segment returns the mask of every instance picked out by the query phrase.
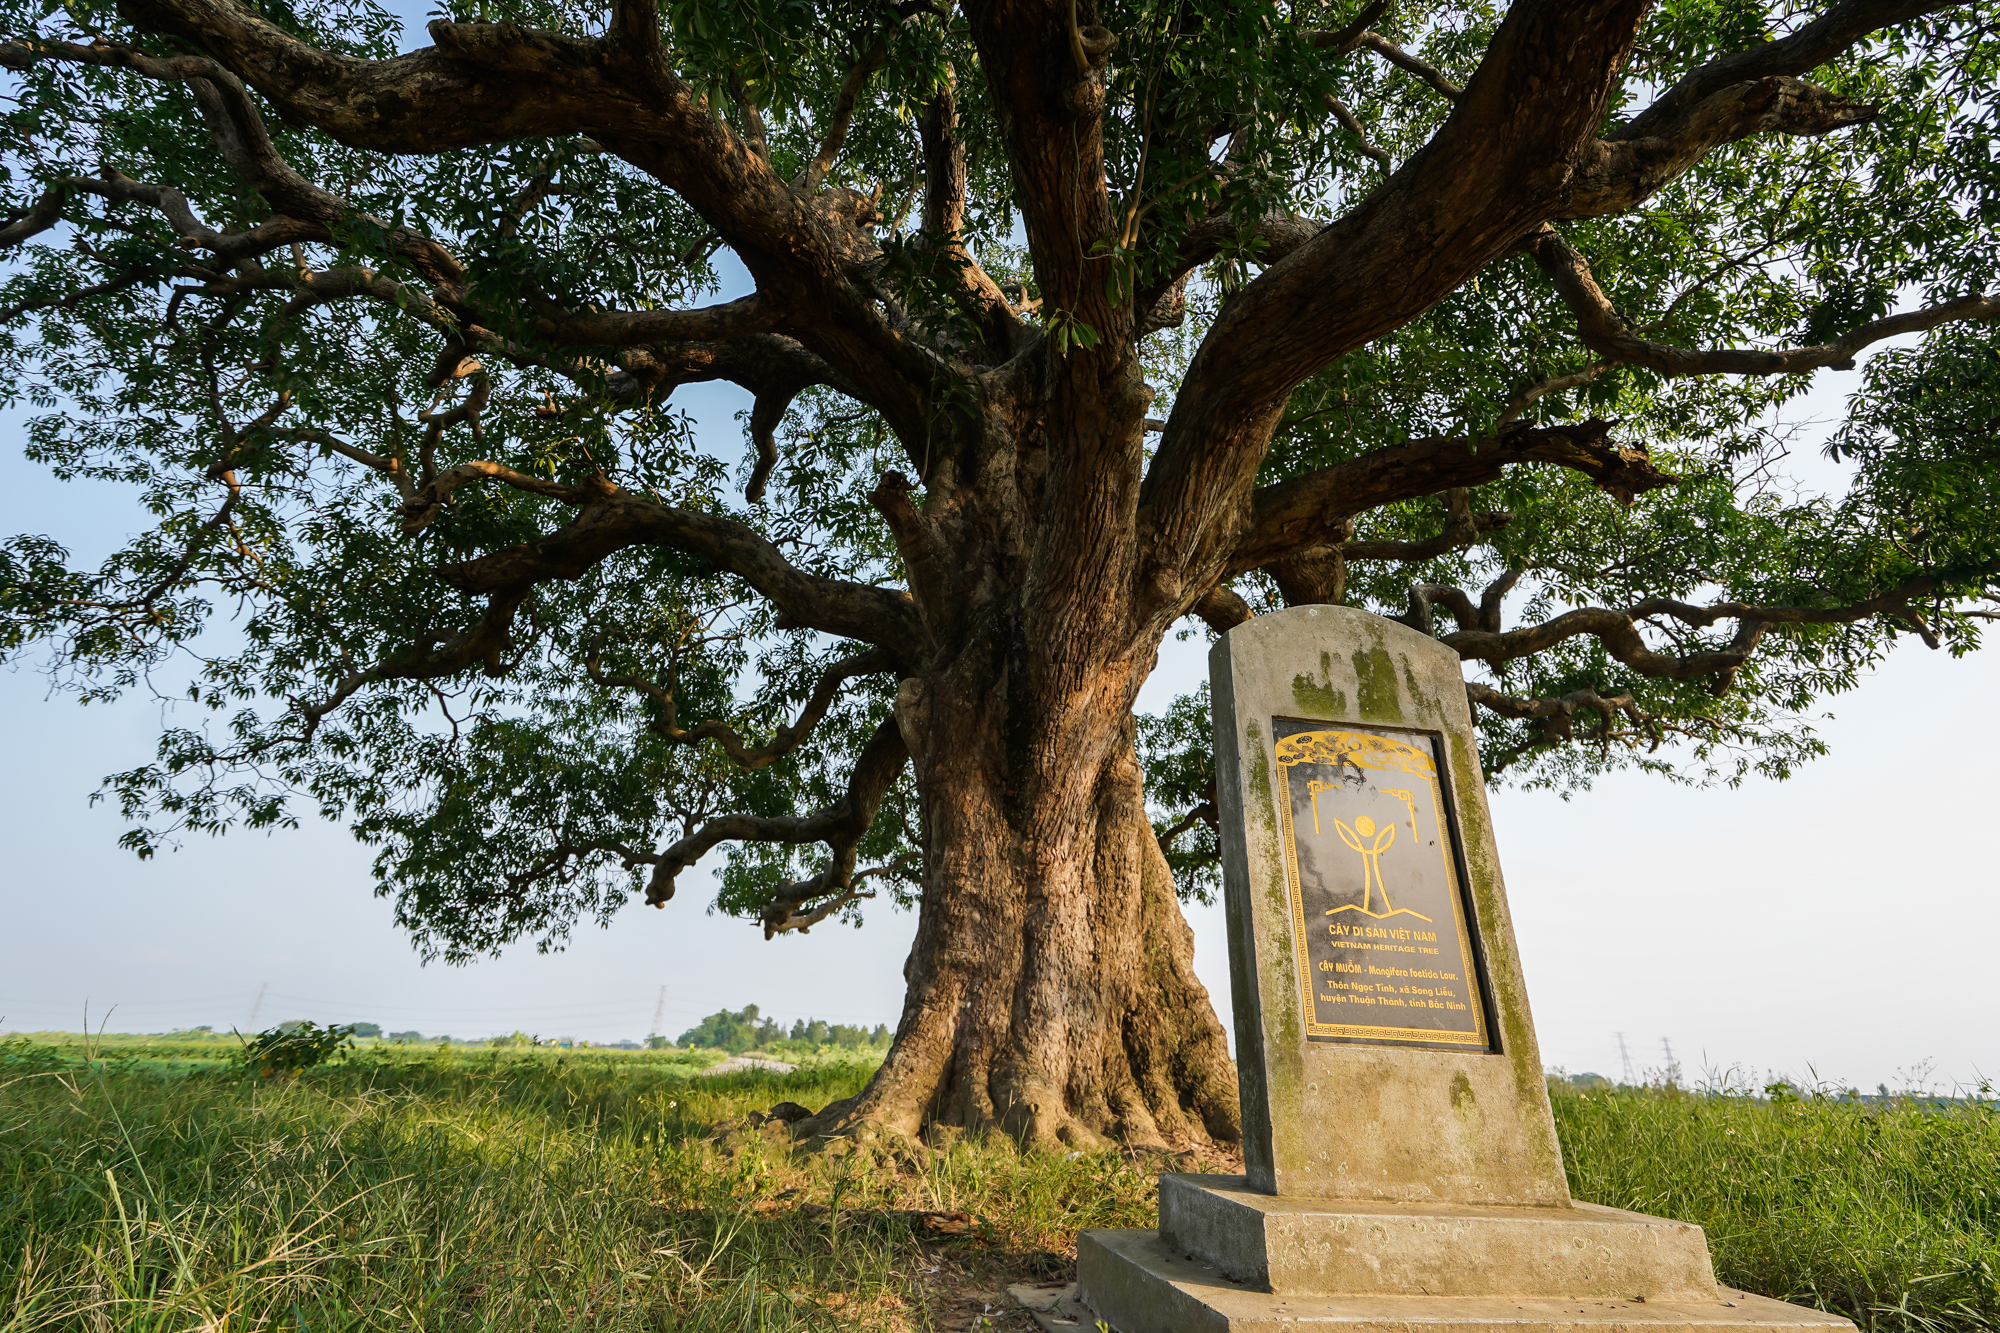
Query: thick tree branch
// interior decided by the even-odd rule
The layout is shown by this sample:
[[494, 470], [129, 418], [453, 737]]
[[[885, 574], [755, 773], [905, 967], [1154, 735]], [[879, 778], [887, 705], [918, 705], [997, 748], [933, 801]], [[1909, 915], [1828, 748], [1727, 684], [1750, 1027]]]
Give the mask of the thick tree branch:
[[830, 879], [827, 873], [788, 886], [768, 903], [762, 917], [766, 939], [795, 930], [802, 934], [809, 933], [810, 928], [856, 901], [875, 898], [875, 891], [861, 887], [868, 879], [890, 875], [908, 875], [914, 865], [921, 864], [921, 852], [909, 851], [885, 864], [854, 872], [849, 876], [849, 887], [835, 897], [823, 899], [806, 911], [798, 910], [824, 890]]
[[[1105, 171], [1100, 122], [1106, 105], [1105, 69], [1114, 39], [1104, 28], [1079, 26], [1075, 5], [976, 4], [963, 9], [1005, 142], [1030, 252], [1044, 300], [1097, 332], [1107, 350], [1122, 345], [1130, 312], [1112, 303], [1105, 294], [1103, 258], [1093, 258], [1093, 245], [1117, 234]], [[1059, 369], [1065, 378], [1096, 359], [1067, 358]]]
[[[426, 478], [401, 506], [402, 529], [407, 535], [422, 530], [438, 515], [454, 491], [465, 484], [492, 479], [515, 489], [551, 497], [580, 508], [603, 493], [598, 487], [567, 485], [520, 472], [508, 466], [487, 460], [472, 460], [455, 465]], [[356, 452], [343, 449], [343, 453], [360, 461]]]
[[[315, 185], [297, 173], [274, 147], [259, 111], [236, 74], [216, 61], [190, 55], [159, 57], [127, 45], [99, 42], [90, 46], [36, 41], [0, 44], [0, 66], [19, 69], [39, 60], [53, 59], [131, 71], [156, 80], [184, 83], [193, 95], [214, 144], [235, 171], [283, 216], [250, 232], [224, 237], [195, 221], [181, 193], [168, 187], [142, 186], [107, 170], [105, 181], [129, 187], [121, 197], [139, 199], [163, 211], [187, 239], [232, 259], [263, 252], [294, 240], [327, 240], [332, 226], [348, 218], [352, 210], [344, 199]], [[432, 282], [455, 286], [463, 282], [463, 268], [444, 248], [416, 233], [368, 218], [382, 232], [390, 247]], [[274, 227], [299, 234], [272, 243], [267, 230]]]
[[676, 725], [677, 705], [674, 680], [663, 686], [642, 676], [604, 673], [601, 644], [592, 646], [584, 662], [589, 679], [601, 686], [630, 689], [650, 700], [655, 707], [648, 728], [672, 743], [693, 746], [704, 740], [715, 740], [743, 773], [757, 771], [792, 753], [809, 737], [830, 708], [844, 682], [856, 676], [892, 671], [896, 665], [889, 653], [877, 648], [837, 661], [822, 672], [797, 720], [778, 729], [766, 746], [749, 747], [736, 730], [725, 723], [711, 718], [685, 730]]
[[867, 50], [858, 56], [845, 75], [839, 88], [816, 154], [798, 180], [807, 193], [817, 193], [843, 148], [859, 97], [869, 78], [887, 62], [889, 34], [885, 29]]
[[1727, 86], [1663, 123], [1648, 137], [1602, 140], [1576, 176], [1569, 196], [1550, 216], [1561, 218], [1587, 218], [1634, 209], [1717, 147], [1766, 132], [1813, 138], [1868, 122], [1880, 115], [1877, 107], [1854, 103], [1815, 85], [1787, 76], [1773, 76]]
[[960, 136], [954, 77], [948, 68], [944, 83], [927, 105], [918, 125], [925, 171], [918, 245], [931, 260], [933, 276], [941, 276], [956, 305], [973, 320], [983, 345], [965, 349], [976, 363], [995, 364], [1015, 356], [1027, 345], [1031, 334], [1000, 287], [966, 249], [962, 238], [967, 182], [966, 147]]
[[657, 69], [664, 66], [665, 54], [657, 0], [611, 0], [611, 19], [607, 36], [613, 48], [646, 66]]
[[1461, 628], [1497, 631], [1501, 628], [1505, 598], [1528, 572], [1525, 567], [1506, 569], [1483, 590], [1481, 601], [1476, 611], [1468, 605], [1458, 619]]
[[1483, 439], [1433, 437], [1383, 449], [1257, 490], [1250, 499], [1251, 521], [1224, 564], [1231, 574], [1273, 562], [1292, 552], [1335, 540], [1350, 516], [1394, 502], [1495, 480], [1510, 465], [1529, 462], [1551, 463], [1580, 472], [1616, 498], [1629, 502], [1634, 495], [1678, 480], [1655, 469], [1643, 447], [1619, 445], [1609, 440], [1610, 422], [1594, 419], [1573, 426], [1517, 429]]
[[[1344, 601], [1347, 577], [1347, 563], [1342, 541], [1336, 540], [1325, 544], [1309, 546], [1289, 554], [1265, 566], [1287, 607], [1322, 604], [1339, 604]], [[1342, 531], [1351, 534], [1353, 526], [1351, 519]]]
[[787, 385], [758, 394], [754, 399], [749, 424], [756, 460], [745, 486], [745, 498], [752, 503], [761, 502], [765, 495], [769, 478], [779, 462], [775, 433], [798, 390]]
[[964, 608], [965, 598], [954, 595], [959, 583], [951, 552], [936, 524], [909, 498], [915, 485], [900, 472], [889, 471], [867, 495], [872, 506], [882, 515], [907, 571], [910, 586], [917, 605], [930, 615], [942, 614], [949, 617]]
[[1633, 208], [1717, 146], [1759, 133], [1817, 136], [1874, 119], [1877, 108], [1851, 103], [1797, 77], [1831, 61], [1876, 32], [1923, 15], [1964, 6], [1930, 0], [1846, 0], [1789, 36], [1715, 60], [1688, 74], [1639, 115], [1596, 145], [1595, 158], [1579, 175], [1574, 195], [1553, 217], [1582, 218]]
[[1393, 169], [1393, 162], [1389, 154], [1370, 140], [1364, 127], [1350, 108], [1331, 94], [1327, 94], [1323, 100], [1329, 112], [1341, 126], [1357, 139], [1360, 150], [1364, 155], [1374, 161], [1386, 172]]
[[1447, 99], [1456, 102], [1466, 91], [1433, 66], [1415, 56], [1373, 31], [1363, 31], [1356, 40], [1356, 46], [1373, 51], [1392, 64], [1414, 75]]
[[609, 377], [606, 390], [615, 401], [635, 403], [649, 399], [666, 400], [679, 385], [724, 379], [750, 390], [755, 397], [749, 423], [756, 459], [745, 487], [746, 500], [760, 502], [779, 460], [776, 432], [795, 396], [812, 385], [826, 385], [861, 402], [870, 402], [868, 393], [790, 337], [765, 333], [741, 335], [721, 342], [693, 340], [671, 344], [633, 347], [622, 355], [623, 368]]
[[433, 47], [381, 62], [350, 58], [310, 47], [231, 0], [127, 0], [125, 13], [141, 26], [195, 43], [255, 87], [292, 118], [352, 145], [396, 152], [428, 152], [521, 138], [587, 135], [682, 195], [746, 263], [762, 293], [784, 293], [788, 330], [847, 377], [872, 385], [871, 400], [905, 440], [923, 440], [932, 417], [927, 403], [937, 360], [926, 347], [893, 331], [870, 293], [850, 279], [850, 265], [872, 249], [866, 200], [837, 189], [818, 194], [793, 189], [664, 64], [657, 44], [621, 27], [596, 40], [502, 24], [432, 22]]
[[1582, 340], [1609, 363], [1640, 365], [1670, 376], [1721, 374], [1752, 375], [1799, 374], [1822, 368], [1851, 369], [1858, 351], [1882, 340], [1955, 322], [1987, 320], [2000, 314], [2000, 296], [1970, 296], [1867, 323], [1829, 344], [1778, 350], [1740, 349], [1689, 350], [1640, 338], [1629, 331], [1594, 278], [1585, 260], [1551, 228], [1544, 228], [1536, 237], [1530, 252], [1575, 315]]
[[1409, 590], [1409, 611], [1401, 620], [1423, 634], [1436, 636], [1433, 607], [1442, 605], [1453, 615], [1462, 630], [1500, 631], [1504, 598], [1525, 574], [1526, 569], [1509, 569], [1496, 578], [1485, 590], [1480, 603], [1476, 607], [1464, 591], [1454, 586], [1413, 583]]
[[1582, 16], [1572, 8], [1525, 0], [1512, 6], [1463, 96], [1436, 137], [1349, 214], [1260, 276], [1225, 307], [1188, 370], [1142, 493], [1142, 525], [1150, 552], [1145, 566], [1179, 565], [1182, 587], [1199, 587], [1225, 568], [1255, 517], [1243, 508], [1257, 467], [1291, 387], [1340, 355], [1415, 317], [1546, 219], [1629, 208], [1720, 143], [1763, 131], [1814, 135], [1858, 123], [1873, 114], [1796, 78], [1880, 27], [1940, 6], [1848, 3], [1794, 38], [1709, 67], [1611, 142], [1597, 141], [1597, 128], [1642, 10], [1617, 4]]
[[724, 841], [741, 840], [788, 843], [825, 842], [832, 856], [827, 871], [789, 887], [767, 906], [764, 919], [766, 939], [780, 932], [797, 907], [815, 898], [851, 890], [858, 844], [871, 826], [885, 796], [908, 762], [908, 751], [894, 717], [880, 723], [858, 757], [843, 798], [831, 807], [803, 816], [764, 817], [736, 814], [714, 818], [661, 853], [645, 897], [648, 904], [661, 908], [673, 896], [677, 874]]
[[1165, 829], [1156, 831], [1156, 837], [1162, 851], [1167, 851], [1182, 834], [1199, 825], [1206, 825], [1212, 830], [1219, 829], [1219, 811], [1212, 797], [1196, 805], [1177, 821]]
[[[1485, 628], [1465, 628], [1439, 637], [1465, 660], [1480, 660], [1495, 665], [1541, 652], [1566, 639], [1586, 634], [1596, 637], [1616, 660], [1643, 676], [1682, 680], [1716, 675], [1714, 694], [1724, 694], [1771, 624], [1842, 624], [1882, 615], [1915, 619], [1911, 601], [1936, 589], [1937, 579], [1921, 575], [1864, 601], [1827, 607], [1769, 606], [1732, 602], [1697, 606], [1665, 598], [1648, 599], [1622, 610], [1592, 607], [1573, 610], [1541, 624], [1504, 632]], [[1647, 646], [1639, 630], [1640, 620], [1672, 619], [1694, 628], [1706, 628], [1724, 620], [1735, 620], [1738, 629], [1726, 648], [1681, 655], [1656, 652]], [[1463, 624], [1469, 604], [1461, 595], [1451, 606]]]
[[556, 346], [601, 346], [626, 347], [658, 342], [721, 341], [770, 331], [780, 323], [780, 313], [760, 295], [755, 294], [732, 301], [698, 309], [629, 311], [576, 311], [541, 319], [537, 325], [537, 334]]
[[1363, 38], [1391, 7], [1391, 0], [1372, 0], [1358, 16], [1340, 29], [1310, 32], [1305, 39], [1316, 49], [1340, 53], [1352, 51], [1358, 46]]
[[188, 248], [206, 250], [227, 263], [239, 264], [294, 244], [329, 240], [331, 233], [320, 223], [278, 216], [243, 232], [219, 233], [195, 216], [184, 194], [176, 188], [137, 181], [107, 167], [99, 178], [65, 177], [56, 182], [57, 189], [94, 195], [114, 204], [138, 203], [157, 210], [174, 230], [175, 239]]
[[1384, 540], [1343, 542], [1340, 549], [1346, 560], [1365, 559], [1388, 560], [1410, 563], [1433, 559], [1450, 551], [1465, 549], [1477, 543], [1484, 534], [1505, 528], [1511, 521], [1511, 514], [1494, 511], [1473, 512], [1470, 506], [1469, 491], [1464, 487], [1455, 487], [1447, 493], [1446, 523], [1436, 536], [1416, 541]]
[[21, 244], [36, 235], [53, 227], [60, 221], [62, 207], [66, 199], [66, 188], [60, 183], [44, 191], [31, 209], [0, 227], [0, 248], [10, 248]]
[[406, 502], [415, 496], [416, 486], [401, 458], [380, 455], [316, 428], [296, 428], [283, 433], [293, 439], [318, 444], [325, 449], [388, 476], [397, 487]]
[[292, 701], [304, 724], [301, 734], [288, 738], [302, 744], [310, 741], [325, 717], [365, 686], [373, 682], [392, 679], [435, 679], [457, 674], [478, 663], [491, 678], [505, 675], [509, 667], [503, 655], [512, 642], [511, 628], [518, 608], [532, 591], [532, 584], [523, 583], [497, 589], [489, 596], [487, 609], [468, 630], [440, 641], [420, 642], [406, 654], [343, 677], [328, 696], [313, 702], [296, 699]]
[[[1190, 227], [1172, 264], [1139, 291], [1138, 308], [1151, 312], [1177, 297], [1188, 274], [1236, 243], [1248, 243], [1257, 262], [1269, 265], [1286, 258], [1324, 230], [1324, 223], [1288, 214], [1276, 214], [1260, 217], [1246, 232], [1239, 221], [1224, 215], [1207, 218]], [[1169, 327], [1179, 323], [1177, 318], [1148, 317], [1154, 327]]]
[[[1224, 307], [1188, 369], [1142, 491], [1140, 517], [1145, 568], [1173, 567], [1188, 590], [1323, 540], [1324, 522], [1358, 510], [1318, 511], [1296, 538], [1260, 536], [1270, 517], [1251, 495], [1257, 470], [1292, 388], [1342, 355], [1410, 321], [1519, 241], [1570, 196], [1577, 169], [1590, 157], [1599, 125], [1645, 8], [1642, 0], [1618, 0], [1583, 13], [1553, 0], [1518, 0], [1507, 13], [1474, 76], [1436, 136], [1348, 214], [1267, 269]], [[1473, 482], [1450, 475], [1418, 483], [1423, 494]]]
[[591, 497], [571, 524], [540, 540], [437, 570], [449, 585], [473, 593], [581, 577], [609, 556], [634, 546], [663, 545], [704, 557], [755, 588], [796, 624], [887, 648], [901, 665], [912, 665], [924, 656], [928, 636], [908, 594], [808, 574], [787, 561], [777, 547], [745, 525], [723, 516], [677, 508], [618, 488], [600, 479], [590, 484]]
[[1713, 95], [1729, 87], [1776, 76], [1799, 76], [1827, 63], [1875, 32], [1928, 14], [1966, 7], [1963, 0], [1845, 0], [1791, 35], [1714, 60], [1685, 75], [1641, 113], [1611, 136], [1614, 141], [1633, 141], [1659, 137], [1668, 132], [1667, 127]]
[[777, 334], [755, 334], [718, 342], [692, 341], [631, 347], [620, 355], [621, 369], [610, 376], [606, 387], [614, 400], [636, 401], [649, 396], [664, 400], [680, 385], [721, 380], [737, 384], [760, 397], [768, 395], [791, 397], [810, 385], [824, 384], [860, 402], [869, 402], [868, 392], [793, 339]]
[[[445, 677], [480, 663], [488, 675], [504, 675], [514, 613], [540, 581], [578, 578], [615, 551], [642, 544], [668, 545], [708, 557], [764, 594], [792, 621], [865, 642], [885, 640], [883, 658], [865, 653], [840, 665], [851, 668], [831, 683], [823, 678], [814, 698], [850, 675], [888, 667], [919, 651], [921, 628], [907, 598], [872, 587], [810, 576], [790, 565], [774, 547], [749, 529], [719, 516], [683, 511], [620, 491], [601, 479], [583, 487], [561, 487], [488, 462], [446, 469], [404, 509], [439, 504], [451, 490], [472, 480], [494, 479], [583, 506], [577, 521], [547, 539], [436, 571], [444, 582], [465, 592], [488, 594], [488, 609], [468, 631], [441, 641], [417, 644], [408, 654], [347, 675], [325, 699], [311, 703], [293, 700], [305, 724], [298, 741], [310, 740], [323, 718], [366, 685], [384, 679]], [[697, 728], [685, 734], [693, 740], [711, 736], [731, 748], [722, 731]], [[734, 750], [761, 766], [738, 739]], [[810, 723], [800, 720], [806, 731], [819, 720], [809, 704]], [[607, 678], [600, 683], [633, 685], [635, 680]]]
[[732, 70], [729, 76], [730, 88], [742, 122], [744, 139], [749, 149], [768, 163], [770, 159], [766, 128], [759, 108], [739, 71]]
[[927, 105], [919, 124], [925, 174], [920, 229], [941, 241], [957, 241], [964, 221], [967, 163], [965, 145], [959, 136], [954, 74], [948, 69], [944, 83]]
[[[207, 50], [219, 63], [248, 81], [293, 119], [316, 126], [355, 146], [407, 153], [574, 132], [581, 101], [591, 93], [607, 91], [606, 66], [627, 54], [611, 39], [583, 39], [507, 24], [431, 22], [429, 32], [436, 45], [380, 62], [320, 51], [230, 0], [127, 0], [125, 15], [146, 31], [170, 33]], [[549, 76], [547, 85], [528, 92], [521, 82], [477, 78], [478, 69]], [[607, 113], [631, 115], [630, 93], [620, 89], [627, 104]]]
[[[249, 278], [219, 277], [206, 283], [207, 292], [218, 295], [252, 291], [293, 291], [293, 297], [268, 321], [265, 338], [267, 354], [275, 355], [275, 347], [289, 324], [314, 307], [359, 297], [369, 299], [412, 316], [448, 337], [460, 331], [455, 316], [413, 285], [397, 282], [370, 267], [350, 266], [311, 273], [268, 268]], [[474, 326], [463, 331], [474, 341], [503, 350], [514, 346], [493, 332]]]
[[[350, 211], [344, 201], [300, 178], [274, 149], [257, 110], [234, 75], [214, 62], [187, 56], [166, 62], [129, 48], [51, 48], [31, 54], [16, 53], [16, 61], [54, 56], [130, 68], [153, 77], [181, 79], [193, 89], [219, 149], [243, 177], [276, 205], [302, 216], [276, 219], [252, 231], [225, 236], [199, 222], [179, 190], [143, 184], [107, 170], [104, 180], [68, 179], [60, 187], [98, 194], [115, 202], [140, 201], [161, 211], [184, 239], [234, 261], [303, 241], [325, 241]], [[756, 295], [704, 309], [677, 311], [584, 311], [545, 316], [537, 321], [537, 334], [556, 346], [624, 346], [663, 341], [715, 341], [767, 332], [779, 323], [779, 312]], [[363, 268], [303, 279], [300, 296], [280, 317], [280, 324], [321, 301], [362, 294], [412, 310], [449, 335], [454, 319], [477, 318], [479, 312], [460, 307], [450, 312], [433, 306], [431, 299]], [[453, 296], [463, 287], [464, 269], [443, 247], [403, 228], [388, 228], [380, 224], [393, 249]], [[523, 363], [540, 363], [542, 359], [475, 325], [465, 331], [472, 340]], [[774, 454], [770, 405], [781, 414], [790, 393], [772, 394], [756, 435], [762, 456]], [[510, 220], [550, 186], [546, 171], [517, 199]], [[285, 280], [274, 273], [256, 283], [275, 287]]]
[[95, 195], [113, 203], [137, 202], [152, 208], [161, 214], [173, 229], [176, 239], [187, 245], [223, 254], [228, 239], [196, 217], [185, 195], [178, 189], [139, 182], [107, 168], [101, 180], [84, 177], [65, 177], [56, 182], [56, 188]]
[[1219, 635], [1254, 617], [1247, 601], [1225, 585], [1218, 584], [1205, 592], [1192, 606], [1191, 611]]
[[1356, 559], [1391, 560], [1410, 564], [1474, 545], [1485, 533], [1506, 527], [1512, 516], [1502, 512], [1472, 512], [1468, 490], [1462, 487], [1448, 491], [1446, 523], [1436, 536], [1416, 541], [1382, 540], [1354, 542], [1352, 518], [1337, 526], [1325, 544], [1309, 546], [1280, 558], [1265, 567], [1277, 585], [1286, 607], [1317, 604], [1338, 604], [1344, 601], [1348, 561]]

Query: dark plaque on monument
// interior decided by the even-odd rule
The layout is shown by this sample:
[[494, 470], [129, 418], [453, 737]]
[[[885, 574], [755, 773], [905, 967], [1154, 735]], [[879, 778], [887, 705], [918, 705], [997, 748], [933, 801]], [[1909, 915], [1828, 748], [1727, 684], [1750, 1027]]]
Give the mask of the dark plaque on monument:
[[1441, 780], [1437, 739], [1426, 733], [1277, 718], [1273, 722], [1286, 867], [1307, 1041], [1493, 1050], [1483, 962], [1472, 922], [1449, 794]]

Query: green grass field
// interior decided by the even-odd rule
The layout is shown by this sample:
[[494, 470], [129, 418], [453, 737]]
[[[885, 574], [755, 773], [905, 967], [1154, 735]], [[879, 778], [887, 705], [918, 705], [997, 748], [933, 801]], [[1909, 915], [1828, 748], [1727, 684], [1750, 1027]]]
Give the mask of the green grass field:
[[[815, 1107], [860, 1088], [867, 1064], [829, 1060], [793, 1074], [693, 1075], [713, 1055], [373, 1047], [291, 1078], [250, 1080], [230, 1066], [231, 1044], [107, 1042], [91, 1061], [78, 1046], [17, 1038], [0, 1045], [0, 1330], [452, 1330], [769, 1330], [1026, 1328], [1003, 1296], [1007, 1283], [1065, 1276], [1077, 1228], [1154, 1224], [1154, 1173], [1186, 1164], [1101, 1153], [1019, 1154], [1011, 1145], [956, 1143], [894, 1155], [791, 1152], [776, 1126], [753, 1127], [750, 1114], [787, 1099]], [[1563, 1093], [1555, 1102], [1578, 1197], [1702, 1222], [1724, 1282], [1837, 1310], [1880, 1330], [2000, 1329], [2000, 1115], [1988, 1107], [1767, 1102], [1672, 1093]]]
[[1579, 1093], [1558, 1088], [1553, 1102], [1574, 1196], [1581, 1199], [1699, 1223], [1706, 1229], [1719, 1280], [1747, 1289], [1841, 1313], [1869, 1330], [1986, 1330], [2000, 1328], [2000, 1110], [1991, 1102], [1934, 1103], [1910, 1097], [1873, 1105], [1818, 1097], [1779, 1102], [1668, 1091]]

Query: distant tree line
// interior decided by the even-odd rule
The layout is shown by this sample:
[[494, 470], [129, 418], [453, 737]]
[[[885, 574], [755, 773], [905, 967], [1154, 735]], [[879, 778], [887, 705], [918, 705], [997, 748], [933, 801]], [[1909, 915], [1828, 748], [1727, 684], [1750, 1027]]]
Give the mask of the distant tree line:
[[698, 1025], [680, 1035], [677, 1044], [683, 1047], [718, 1048], [733, 1053], [795, 1043], [803, 1047], [887, 1048], [892, 1034], [884, 1023], [872, 1028], [832, 1024], [816, 1019], [797, 1019], [789, 1029], [774, 1019], [764, 1016], [754, 1003], [735, 1013], [724, 1009], [703, 1019]]
[[[429, 1036], [417, 1030], [387, 1031], [378, 1023], [358, 1022], [341, 1025], [340, 1030], [352, 1038], [380, 1040], [403, 1045], [476, 1045], [497, 1047], [590, 1046], [612, 1049], [719, 1048], [731, 1053], [777, 1048], [806, 1053], [828, 1047], [856, 1049], [886, 1049], [893, 1035], [885, 1023], [869, 1028], [809, 1019], [797, 1019], [788, 1027], [763, 1013], [754, 1003], [734, 1012], [724, 1009], [707, 1017], [670, 1044], [664, 1036], [651, 1036], [644, 1041], [592, 1042], [563, 1038], [543, 1039], [520, 1031], [484, 1039], [461, 1039], [446, 1035]], [[227, 1035], [205, 1025], [162, 1034], [171, 1040], [210, 1040]], [[278, 1023], [268, 1034], [292, 1035], [316, 1026], [299, 1019]]]

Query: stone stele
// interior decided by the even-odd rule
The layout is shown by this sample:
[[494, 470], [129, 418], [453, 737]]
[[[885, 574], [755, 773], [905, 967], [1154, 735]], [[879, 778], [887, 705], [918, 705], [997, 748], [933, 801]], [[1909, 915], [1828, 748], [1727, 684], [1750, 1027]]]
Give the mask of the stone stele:
[[1529, 1011], [1457, 654], [1408, 627], [1348, 608], [1312, 605], [1256, 618], [1227, 633], [1210, 654], [1216, 764], [1246, 1176], [1163, 1175], [1159, 1232], [1092, 1230], [1079, 1235], [1077, 1288], [1028, 1300], [1042, 1326], [1067, 1332], [1106, 1323], [1116, 1333], [1252, 1333], [1304, 1325], [1388, 1333], [1565, 1330], [1852, 1330], [1834, 1316], [1717, 1286], [1700, 1227], [1570, 1200]]

